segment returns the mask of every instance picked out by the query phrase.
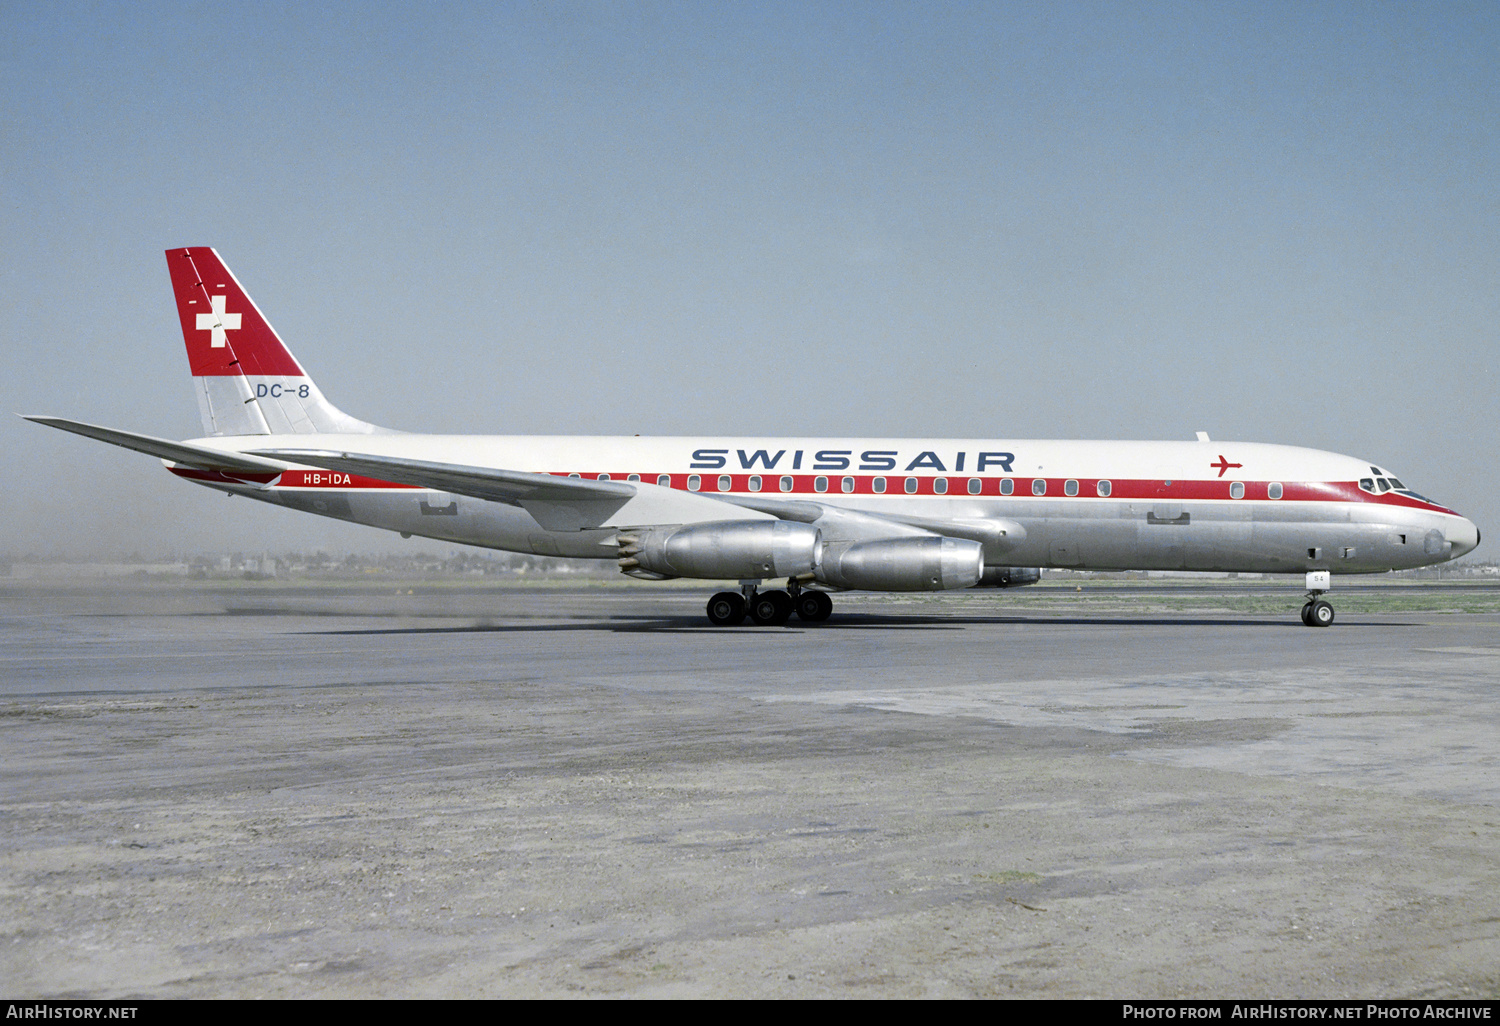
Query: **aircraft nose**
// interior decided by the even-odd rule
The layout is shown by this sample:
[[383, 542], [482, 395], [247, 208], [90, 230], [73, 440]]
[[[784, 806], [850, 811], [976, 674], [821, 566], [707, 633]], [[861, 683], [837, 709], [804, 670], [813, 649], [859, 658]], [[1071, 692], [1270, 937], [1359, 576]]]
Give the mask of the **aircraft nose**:
[[1474, 550], [1478, 546], [1480, 539], [1480, 533], [1476, 525], [1468, 519], [1457, 517], [1445, 527], [1445, 539], [1452, 544], [1451, 558], [1458, 558]]

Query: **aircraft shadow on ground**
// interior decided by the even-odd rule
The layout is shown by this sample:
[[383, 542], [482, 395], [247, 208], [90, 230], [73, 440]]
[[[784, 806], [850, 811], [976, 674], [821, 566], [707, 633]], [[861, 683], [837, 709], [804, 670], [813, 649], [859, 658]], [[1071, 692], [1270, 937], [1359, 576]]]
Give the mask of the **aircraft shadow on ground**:
[[[1162, 617], [1156, 618], [969, 616], [952, 616], [869, 614], [849, 614], [823, 623], [805, 624], [793, 620], [779, 627], [759, 627], [750, 623], [736, 627], [713, 627], [697, 617], [614, 616], [604, 619], [559, 623], [477, 623], [460, 626], [428, 627], [350, 628], [293, 632], [304, 635], [355, 636], [571, 632], [652, 633], [684, 633], [696, 635], [726, 635], [773, 632], [798, 633], [882, 629], [959, 630], [971, 626], [1015, 625], [1019, 626], [1158, 627], [1230, 627], [1309, 630], [1297, 620]], [[1386, 629], [1417, 624], [1381, 622], [1340, 621], [1333, 629], [1375, 628]]]

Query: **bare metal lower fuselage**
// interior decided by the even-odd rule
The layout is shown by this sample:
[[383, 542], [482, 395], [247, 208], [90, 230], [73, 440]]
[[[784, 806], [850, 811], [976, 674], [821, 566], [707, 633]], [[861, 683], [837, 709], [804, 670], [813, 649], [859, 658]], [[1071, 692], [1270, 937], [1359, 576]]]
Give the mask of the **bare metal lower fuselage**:
[[[1465, 550], [1465, 520], [1453, 515], [1418, 509], [1344, 502], [1206, 501], [1157, 502], [1092, 498], [937, 496], [838, 496], [839, 507], [897, 519], [910, 517], [972, 526], [968, 534], [983, 545], [985, 564], [1095, 570], [1180, 570], [1281, 573], [1327, 570], [1337, 574], [1372, 573], [1432, 565], [1455, 557], [1455, 543]], [[382, 529], [449, 542], [538, 555], [598, 559], [617, 558], [616, 528], [549, 532], [522, 508], [427, 489], [303, 488], [224, 481], [200, 482], [213, 488], [297, 510]], [[999, 539], [981, 528], [985, 520], [1020, 526]], [[726, 494], [719, 498], [753, 505], [758, 496]]]

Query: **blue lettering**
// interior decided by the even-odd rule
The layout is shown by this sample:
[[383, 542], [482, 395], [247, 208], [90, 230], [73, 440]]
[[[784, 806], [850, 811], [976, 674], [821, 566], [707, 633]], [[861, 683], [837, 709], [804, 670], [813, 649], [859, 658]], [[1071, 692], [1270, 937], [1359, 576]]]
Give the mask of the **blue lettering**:
[[997, 466], [1000, 470], [1006, 473], [1012, 473], [1012, 463], [1015, 458], [1013, 454], [1006, 452], [980, 452], [978, 456], [978, 464], [977, 471], [982, 473], [991, 465]]
[[748, 455], [745, 450], [737, 450], [742, 469], [753, 469], [758, 459], [766, 469], [774, 469], [786, 450], [779, 450], [774, 457], [769, 455], [767, 450], [758, 450]]
[[728, 450], [715, 450], [699, 449], [692, 454], [693, 461], [690, 466], [696, 469], [714, 469], [723, 468], [726, 464]]
[[896, 465], [895, 457], [899, 454], [895, 451], [866, 451], [861, 454], [861, 461], [860, 470], [890, 471], [894, 469]]
[[846, 450], [836, 451], [826, 450], [815, 453], [816, 462], [813, 467], [814, 470], [843, 470], [848, 468], [850, 451]]
[[946, 472], [946, 468], [935, 452], [924, 451], [906, 467], [906, 471], [922, 468], [929, 468], [942, 472]]

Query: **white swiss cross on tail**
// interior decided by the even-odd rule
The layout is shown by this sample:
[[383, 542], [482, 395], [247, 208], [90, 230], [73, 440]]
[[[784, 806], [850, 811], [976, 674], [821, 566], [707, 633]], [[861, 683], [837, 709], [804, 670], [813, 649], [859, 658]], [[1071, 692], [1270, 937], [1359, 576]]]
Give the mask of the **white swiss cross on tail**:
[[212, 312], [198, 314], [196, 320], [197, 330], [211, 330], [211, 348], [218, 348], [227, 346], [226, 330], [236, 330], [241, 328], [241, 313], [226, 313], [226, 295], [220, 294], [210, 297]]

